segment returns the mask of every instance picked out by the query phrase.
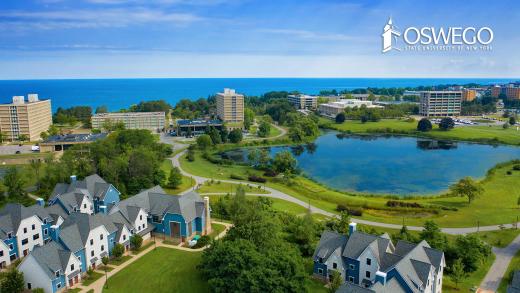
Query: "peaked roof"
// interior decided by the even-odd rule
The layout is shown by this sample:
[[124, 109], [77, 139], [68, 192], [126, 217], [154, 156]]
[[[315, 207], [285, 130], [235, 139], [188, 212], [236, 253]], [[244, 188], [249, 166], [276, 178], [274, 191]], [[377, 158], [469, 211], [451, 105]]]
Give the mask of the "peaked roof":
[[343, 253], [343, 256], [353, 259], [357, 259], [367, 248], [370, 248], [377, 259], [379, 263], [381, 263], [381, 259], [385, 252], [389, 250], [393, 250], [393, 246], [390, 240], [387, 235], [379, 236], [365, 233], [356, 231], [350, 235], [347, 244]]
[[42, 246], [35, 246], [35, 247], [31, 254], [37, 262], [45, 272], [50, 279], [56, 279], [55, 272], [58, 271], [62, 271], [62, 274], [66, 269], [72, 253], [70, 250], [68, 250], [58, 243], [54, 241], [52, 241]]
[[152, 215], [162, 216], [167, 213], [182, 215], [185, 221], [191, 221], [197, 217], [203, 216], [204, 210], [204, 203], [197, 192], [192, 192], [179, 196], [166, 194], [160, 186], [156, 186], [124, 200], [120, 202], [117, 206], [113, 207], [110, 213], [117, 210], [121, 211], [129, 221], [133, 216], [137, 216], [138, 209], [134, 208], [142, 208], [148, 213]]
[[316, 260], [319, 258], [326, 259], [338, 248], [344, 248], [348, 238], [344, 235], [331, 231], [326, 231], [322, 233], [321, 237], [314, 254], [313, 259]]
[[[365, 288], [355, 284], [348, 282], [344, 282], [338, 289], [336, 292], [337, 293], [375, 293], [375, 291], [371, 289]], [[390, 291], [388, 292], [392, 292], [394, 291]]]
[[10, 231], [11, 232], [16, 233], [19, 227], [22, 220], [29, 218], [36, 215], [40, 220], [46, 219], [51, 219], [50, 215], [46, 212], [44, 208], [38, 205], [27, 207], [17, 203], [7, 203], [0, 211], [0, 239], [5, 239]]
[[69, 184], [65, 183], [58, 183], [51, 194], [51, 200], [54, 201], [57, 196], [60, 195], [72, 192], [74, 192], [79, 189], [87, 190], [92, 199], [96, 197], [100, 199], [100, 200], [104, 200], [104, 198], [111, 185], [98, 175], [94, 174], [89, 176], [88, 176], [83, 180], [77, 180], [73, 181]]
[[84, 248], [87, 242], [90, 231], [100, 226], [104, 226], [110, 234], [117, 232], [117, 228], [108, 216], [101, 214], [92, 215], [81, 213], [73, 213], [63, 222], [60, 228], [60, 238], [68, 248], [75, 252]]

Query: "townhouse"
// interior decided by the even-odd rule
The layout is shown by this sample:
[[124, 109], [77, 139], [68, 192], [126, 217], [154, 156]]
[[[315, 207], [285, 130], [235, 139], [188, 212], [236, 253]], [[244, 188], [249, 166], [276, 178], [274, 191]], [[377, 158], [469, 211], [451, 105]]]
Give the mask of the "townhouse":
[[314, 264], [314, 276], [325, 281], [329, 280], [333, 271], [339, 272], [345, 284], [340, 288], [339, 292], [415, 292], [440, 293], [442, 288], [443, 271], [446, 265], [443, 252], [430, 247], [425, 240], [417, 244], [404, 241], [398, 241], [395, 247], [387, 233], [379, 236], [356, 231], [356, 223], [351, 223], [349, 227], [349, 235], [343, 235], [328, 231], [323, 233], [313, 256]]
[[18, 268], [24, 275], [26, 288], [42, 288], [47, 292], [57, 292], [81, 282], [81, 276], [89, 269], [98, 267], [102, 262], [102, 258], [111, 256], [116, 243], [122, 244], [127, 251], [130, 247], [130, 238], [134, 235], [140, 235], [145, 240], [150, 238], [152, 234], [180, 242], [188, 241], [196, 235], [204, 235], [211, 232], [209, 198], [201, 199], [197, 193], [191, 192], [181, 196], [173, 196], [165, 193], [161, 187], [157, 186], [143, 191], [120, 202], [117, 189], [95, 174], [80, 180], [72, 176], [69, 183], [60, 183], [54, 189], [46, 208], [43, 200], [38, 200], [38, 204], [28, 207], [15, 204], [7, 204], [0, 212], [0, 263], [4, 268], [17, 258], [25, 256]]

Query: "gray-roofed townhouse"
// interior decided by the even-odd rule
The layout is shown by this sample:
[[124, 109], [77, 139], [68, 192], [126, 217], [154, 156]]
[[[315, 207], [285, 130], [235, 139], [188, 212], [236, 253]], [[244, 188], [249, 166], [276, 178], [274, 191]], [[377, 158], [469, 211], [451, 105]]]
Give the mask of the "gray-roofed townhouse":
[[57, 242], [52, 241], [43, 246], [36, 247], [28, 256], [24, 258], [18, 267], [18, 270], [24, 273], [24, 281], [27, 289], [43, 288], [45, 292], [57, 292], [68, 286], [72, 286], [80, 282], [81, 278], [81, 261], [69, 250]]
[[379, 236], [356, 231], [356, 223], [350, 223], [348, 236], [328, 231], [323, 233], [314, 255], [314, 276], [324, 280], [329, 280], [333, 270], [339, 271], [343, 281], [352, 284], [343, 286], [342, 292], [364, 292], [360, 288], [369, 289], [373, 292], [425, 292], [439, 293], [442, 289], [443, 270], [445, 266], [444, 253], [430, 247], [425, 240], [417, 244], [401, 241], [394, 245], [387, 234]]

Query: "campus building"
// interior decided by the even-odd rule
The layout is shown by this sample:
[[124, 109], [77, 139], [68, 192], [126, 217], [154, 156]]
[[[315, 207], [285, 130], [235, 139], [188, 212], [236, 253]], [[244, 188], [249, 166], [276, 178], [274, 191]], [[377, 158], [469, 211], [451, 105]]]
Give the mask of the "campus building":
[[335, 118], [338, 113], [344, 112], [346, 108], [351, 108], [364, 106], [368, 108], [383, 108], [383, 106], [374, 105], [371, 101], [366, 101], [355, 99], [341, 99], [341, 100], [324, 104], [320, 104], [318, 110], [321, 115], [333, 118]]
[[38, 95], [36, 94], [28, 94], [28, 100], [26, 101], [24, 96], [13, 96], [11, 104], [0, 104], [0, 132], [4, 133], [7, 137], [7, 139], [12, 141], [17, 140], [23, 135], [30, 141], [36, 141], [40, 139], [40, 133], [47, 131], [52, 122], [51, 99], [39, 100]]
[[201, 199], [197, 193], [192, 192], [179, 196], [167, 195], [159, 185], [120, 201], [120, 192], [95, 173], [79, 181], [75, 176], [71, 176], [70, 183], [60, 183], [55, 186], [47, 206], [41, 198], [35, 205], [28, 207], [18, 204], [8, 204], [0, 210], [0, 268], [4, 268], [19, 258], [23, 258], [17, 269], [23, 273], [26, 289], [42, 288], [49, 293], [55, 293], [78, 284], [86, 272], [101, 265], [103, 258], [112, 256], [115, 244], [121, 244], [127, 252], [130, 248], [130, 238], [139, 234], [145, 241], [155, 236], [181, 243], [189, 241], [197, 235], [206, 235], [211, 233], [211, 224], [209, 198]]
[[96, 134], [73, 134], [57, 135], [51, 136], [46, 139], [40, 143], [40, 152], [54, 152], [63, 151], [75, 145], [88, 144], [98, 140], [106, 137], [108, 133], [100, 133]]
[[339, 273], [344, 283], [337, 292], [356, 292], [379, 293], [389, 292], [396, 293], [414, 292], [441, 293], [443, 273], [446, 266], [445, 258], [443, 252], [430, 247], [426, 241], [422, 241], [418, 244], [400, 240], [394, 245], [387, 233], [379, 236], [356, 231], [356, 224], [352, 222], [349, 226], [349, 235], [344, 235], [334, 232], [327, 231], [323, 233], [313, 256], [314, 266], [314, 276], [325, 281], [329, 281], [334, 270]]
[[492, 97], [498, 98], [501, 94], [505, 95], [508, 99], [520, 99], [520, 83], [509, 83], [511, 84], [493, 86], [491, 89], [491, 93]]
[[225, 88], [223, 92], [216, 94], [216, 100], [217, 114], [218, 118], [225, 122], [237, 122], [242, 123], [244, 120], [244, 95], [236, 93], [234, 89]]
[[222, 121], [218, 120], [207, 120], [197, 119], [193, 120], [187, 119], [180, 119], [176, 121], [176, 125], [175, 132], [172, 132], [173, 135], [180, 136], [194, 136], [204, 134], [208, 127], [213, 127], [221, 131], [223, 125]]
[[304, 95], [299, 94], [297, 95], [288, 95], [288, 100], [296, 109], [301, 110], [313, 110], [317, 108], [317, 98], [316, 96]]
[[93, 115], [91, 119], [93, 129], [103, 129], [106, 122], [115, 123], [123, 122], [126, 129], [145, 129], [149, 130], [153, 132], [159, 132], [163, 130], [165, 126], [165, 112], [123, 112], [121, 113], [102, 113]]
[[473, 89], [464, 89], [462, 92], [462, 101], [466, 102], [470, 102], [474, 100], [476, 100], [475, 99], [477, 95], [477, 91]]
[[462, 91], [421, 91], [420, 101], [419, 114], [423, 116], [428, 117], [457, 116], [460, 115], [461, 109]]

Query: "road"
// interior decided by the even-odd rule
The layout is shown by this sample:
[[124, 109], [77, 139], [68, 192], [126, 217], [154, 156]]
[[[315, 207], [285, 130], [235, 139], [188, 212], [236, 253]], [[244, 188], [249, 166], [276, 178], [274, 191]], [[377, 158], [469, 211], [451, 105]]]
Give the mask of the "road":
[[[311, 205], [308, 203], [273, 188], [260, 186], [271, 193], [269, 194], [263, 194], [260, 196], [265, 196], [282, 199], [296, 204], [306, 208], [310, 208], [311, 212], [320, 214], [331, 217], [336, 217], [337, 214], [329, 212]], [[445, 233], [455, 235], [462, 235], [482, 231], [494, 231], [499, 230], [503, 228], [513, 228], [515, 224], [505, 224], [501, 226], [499, 225], [495, 225], [475, 227], [447, 228], [440, 228]], [[195, 186], [186, 192], [196, 189], [196, 187], [203, 184], [212, 178], [208, 178], [191, 174], [182, 169], [179, 159], [186, 151], [182, 151], [171, 158], [172, 164], [180, 169], [181, 173], [185, 176], [193, 178], [196, 182]], [[401, 229], [403, 225], [386, 223], [364, 220], [362, 219], [352, 218], [352, 221], [358, 223], [378, 227], [396, 229]], [[173, 139], [169, 139], [163, 136], [160, 141], [172, 145], [173, 149], [176, 150], [187, 146], [176, 143]], [[414, 231], [421, 231], [424, 227], [414, 226], [407, 226], [408, 229]], [[237, 184], [243, 184], [243, 182], [232, 180], [219, 180], [222, 182]], [[249, 186], [257, 187], [260, 185], [248, 182]]]
[[501, 281], [505, 275], [507, 269], [512, 259], [515, 255], [520, 249], [520, 234], [505, 248], [499, 248], [493, 247], [493, 252], [496, 257], [494, 262], [483, 280], [480, 285], [480, 288], [487, 291], [496, 292], [499, 286]]

